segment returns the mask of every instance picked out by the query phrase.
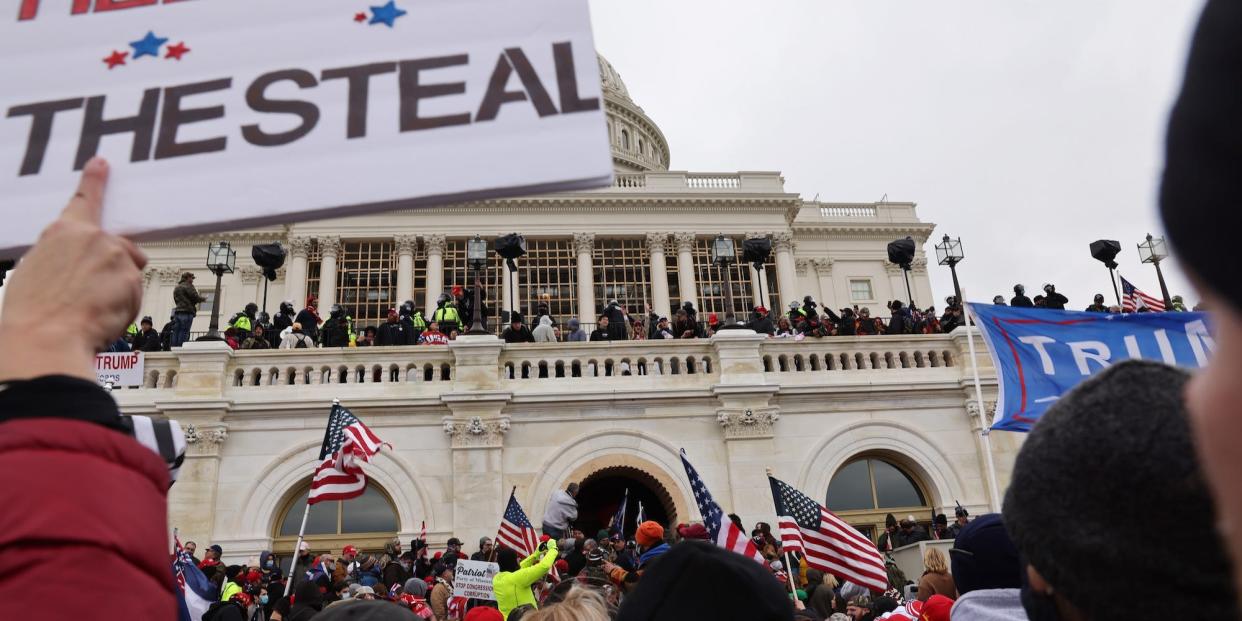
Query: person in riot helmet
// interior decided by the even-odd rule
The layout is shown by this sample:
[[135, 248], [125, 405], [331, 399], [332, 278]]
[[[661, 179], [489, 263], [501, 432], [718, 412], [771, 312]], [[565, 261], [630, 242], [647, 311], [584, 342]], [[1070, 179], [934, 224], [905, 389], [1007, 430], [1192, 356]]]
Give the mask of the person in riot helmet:
[[1087, 312], [1108, 313], [1108, 307], [1104, 303], [1104, 295], [1096, 293], [1094, 297], [1092, 305], [1088, 306], [1085, 310]]
[[277, 313], [272, 322], [272, 328], [267, 335], [274, 348], [279, 345], [283, 332], [292, 326], [296, 316], [296, 312], [292, 300], [286, 300], [281, 302]]
[[1064, 310], [1065, 306], [1068, 302], [1068, 298], [1061, 294], [1056, 292], [1054, 284], [1045, 284], [1043, 290], [1045, 293], [1044, 304], [1046, 308], [1053, 309]]
[[1010, 301], [1010, 305], [1014, 307], [1023, 307], [1028, 308], [1035, 307], [1031, 299], [1025, 295], [1025, 287], [1021, 284], [1015, 284], [1013, 288], [1015, 295]]
[[998, 295], [993, 297], [993, 305], [1005, 306], [1006, 303], [1003, 295]]
[[321, 346], [326, 347], [348, 347], [351, 343], [353, 337], [352, 320], [341, 305], [335, 303], [331, 308], [329, 319], [323, 325], [320, 336]]

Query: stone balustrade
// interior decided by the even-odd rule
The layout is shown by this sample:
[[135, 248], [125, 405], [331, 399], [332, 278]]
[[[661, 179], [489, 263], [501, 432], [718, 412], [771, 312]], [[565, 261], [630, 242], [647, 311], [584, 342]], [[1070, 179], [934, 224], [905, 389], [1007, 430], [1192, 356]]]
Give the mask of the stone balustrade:
[[[582, 391], [632, 392], [636, 397], [663, 392], [701, 391], [707, 393], [730, 384], [804, 388], [858, 383], [873, 384], [961, 383], [968, 381], [971, 373], [963, 329], [951, 335], [928, 335], [768, 339], [747, 331], [729, 331], [712, 339], [569, 343], [506, 344], [492, 337], [464, 337], [446, 346], [424, 346], [291, 350], [233, 351], [218, 343], [191, 343], [175, 352], [147, 354], [144, 385], [120, 389], [115, 393], [122, 405], [148, 409], [159, 401], [186, 397], [223, 398], [234, 402], [305, 401], [340, 399], [441, 399], [445, 394], [490, 391], [513, 395], [564, 393], [567, 399]], [[994, 375], [981, 339], [975, 339], [982, 374], [991, 380]]]

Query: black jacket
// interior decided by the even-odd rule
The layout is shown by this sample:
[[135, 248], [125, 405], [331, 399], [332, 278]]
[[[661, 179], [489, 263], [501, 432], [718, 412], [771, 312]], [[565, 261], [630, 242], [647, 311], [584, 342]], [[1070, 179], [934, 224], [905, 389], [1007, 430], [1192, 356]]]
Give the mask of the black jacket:
[[1093, 304], [1085, 309], [1085, 312], [1108, 313], [1108, 308], [1102, 304], [1100, 305]]
[[1053, 309], [1064, 310], [1065, 306], [1068, 302], [1068, 298], [1061, 294], [1054, 291], [1046, 295], [1044, 304], [1046, 308]]
[[136, 336], [133, 348], [144, 352], [158, 352], [163, 350], [161, 335], [153, 329], [152, 330], [139, 332]]
[[231, 602], [222, 602], [218, 601], [212, 603], [202, 617], [202, 621], [246, 621], [247, 617], [245, 609], [241, 605]]
[[758, 333], [770, 335], [774, 334], [775, 330], [775, 326], [769, 316], [755, 314], [752, 318], [747, 327]]
[[293, 314], [278, 313], [273, 319], [272, 324], [272, 329], [265, 333], [269, 338], [269, 342], [272, 343], [273, 348], [278, 347], [280, 343], [280, 335], [284, 329], [291, 327], [295, 317]]
[[625, 312], [618, 306], [608, 305], [602, 314], [608, 317], [609, 323], [607, 330], [610, 336], [609, 340], [626, 340], [628, 337], [626, 323]]
[[349, 343], [349, 332], [347, 320], [343, 317], [331, 318], [325, 322], [320, 339], [322, 347], [348, 347]]
[[405, 345], [409, 343], [406, 328], [404, 324], [400, 322], [394, 323], [385, 323], [379, 326], [376, 335], [376, 345], [381, 346], [386, 346]]
[[319, 333], [319, 326], [320, 322], [308, 309], [304, 309], [296, 315], [295, 322], [301, 324], [303, 333], [315, 341], [318, 341]]
[[1032, 308], [1034, 305], [1030, 298], [1024, 295], [1015, 295], [1010, 301], [1010, 306]]
[[590, 333], [589, 341], [607, 341], [611, 340], [609, 329], [597, 328]]
[[507, 327], [502, 333], [501, 337], [507, 343], [533, 343], [535, 340], [532, 331], [525, 325], [521, 325], [519, 329], [514, 330], [512, 326]]

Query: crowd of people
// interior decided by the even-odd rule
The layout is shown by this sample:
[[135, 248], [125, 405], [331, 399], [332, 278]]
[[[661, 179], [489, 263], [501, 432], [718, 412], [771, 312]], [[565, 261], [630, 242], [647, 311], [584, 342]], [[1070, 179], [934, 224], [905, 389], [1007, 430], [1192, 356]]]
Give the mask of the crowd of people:
[[[685, 302], [670, 316], [656, 312], [648, 305], [643, 313], [632, 313], [616, 299], [610, 299], [597, 316], [593, 329], [588, 330], [576, 317], [562, 323], [550, 313], [547, 300], [540, 300], [528, 317], [517, 311], [507, 314], [508, 323], [499, 335], [507, 343], [573, 342], [708, 338], [723, 330], [749, 329], [772, 338], [804, 339], [810, 337], [948, 333], [965, 324], [965, 312], [955, 296], [946, 297], [944, 310], [939, 314], [934, 306], [922, 310], [895, 299], [886, 304], [887, 316], [873, 316], [870, 307], [849, 306], [836, 311], [818, 303], [811, 295], [790, 303], [785, 313], [773, 313], [764, 306], [755, 306], [748, 318], [710, 313], [702, 317], [691, 302]], [[407, 345], [444, 345], [469, 330], [473, 311], [471, 292], [456, 287], [438, 297], [437, 306], [429, 318], [411, 299], [388, 311], [385, 321], [376, 326], [358, 327], [348, 309], [338, 303], [331, 306], [326, 320], [321, 315], [313, 295], [299, 311], [292, 301], [282, 301], [274, 317], [260, 310], [256, 303], [250, 303], [230, 318], [221, 338], [233, 349], [296, 349], [322, 347], [361, 347]], [[189, 339], [191, 324], [203, 297], [194, 286], [194, 274], [186, 272], [174, 291], [174, 310], [168, 322], [157, 332], [149, 315], [129, 327], [125, 336], [112, 345], [111, 351], [169, 351]], [[1065, 309], [1069, 301], [1050, 284], [1043, 286], [1044, 294], [1028, 298], [1023, 285], [1016, 284], [1008, 306]], [[1104, 305], [1104, 295], [1096, 294], [1087, 312], [1120, 313], [1122, 307]], [[1173, 296], [1172, 311], [1187, 311], [1181, 296]], [[993, 304], [1006, 305], [1004, 296], [995, 296]], [[1149, 312], [1148, 307], [1140, 307], [1137, 312]]]

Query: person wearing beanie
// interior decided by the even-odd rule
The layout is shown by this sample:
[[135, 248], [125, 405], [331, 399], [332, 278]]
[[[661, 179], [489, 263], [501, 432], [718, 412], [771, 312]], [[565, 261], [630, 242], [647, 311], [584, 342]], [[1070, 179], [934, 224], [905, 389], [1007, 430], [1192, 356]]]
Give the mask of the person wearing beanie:
[[949, 552], [953, 577], [959, 596], [953, 607], [954, 615], [961, 619], [976, 620], [1014, 620], [1026, 618], [1020, 599], [1022, 567], [1018, 552], [1004, 527], [1000, 514], [986, 514], [969, 523], [960, 530]]
[[531, 587], [542, 580], [557, 561], [558, 547], [555, 539], [548, 539], [535, 552], [519, 562], [515, 551], [508, 547], [499, 547], [496, 554], [496, 560], [500, 570], [493, 578], [493, 588], [500, 614], [506, 619], [514, 608], [524, 605], [537, 606]]
[[492, 608], [488, 606], [476, 606], [468, 611], [464, 617], [464, 621], [503, 621], [504, 617], [496, 608]]
[[[1242, 139], [1237, 130], [1242, 120], [1242, 101], [1236, 94], [1242, 90], [1242, 3], [1225, 0], [1209, 0], [1204, 8], [1192, 42], [1181, 92], [1171, 113], [1166, 140], [1166, 159], [1159, 199], [1163, 222], [1175, 255], [1202, 296], [1202, 304], [1213, 310], [1212, 321], [1216, 345], [1211, 364], [1193, 381], [1188, 397], [1196, 443], [1204, 472], [1214, 492], [1219, 519], [1235, 567], [1242, 568], [1242, 488], [1237, 483], [1237, 474], [1242, 471], [1242, 451], [1236, 450], [1242, 439], [1242, 419], [1238, 415], [1238, 404], [1242, 402], [1242, 382], [1238, 382], [1238, 369], [1242, 368], [1242, 284], [1233, 260], [1227, 255], [1235, 218], [1226, 203], [1237, 192], [1242, 164]], [[1235, 592], [1242, 596], [1242, 571], [1234, 572]]]
[[683, 540], [710, 540], [710, 534], [702, 523], [695, 523], [688, 525], [680, 525], [677, 530], [679, 537]]
[[[675, 546], [646, 571], [634, 590], [622, 603], [617, 621], [666, 621], [690, 619], [745, 619], [749, 621], [792, 620], [793, 608], [788, 594], [768, 570], [751, 559], [703, 541], [687, 540]], [[736, 594], [745, 593], [746, 597], [721, 597], [728, 593]]]
[[660, 558], [671, 549], [664, 541], [664, 530], [661, 525], [653, 521], [647, 521], [640, 524], [635, 535], [635, 539], [639, 552], [637, 564], [637, 569], [631, 572], [611, 563], [604, 563], [603, 568], [605, 572], [617, 586], [621, 586], [642, 576], [649, 565], [654, 561]]
[[228, 565], [225, 570], [225, 582], [222, 586], [221, 592], [220, 601], [227, 602], [233, 595], [243, 591], [243, 584], [245, 580], [245, 574], [242, 567], [238, 565]]
[[[1113, 619], [1180, 618], [1186, 613], [1184, 596], [1194, 601], [1194, 619], [1237, 619], [1239, 614], [1228, 560], [1215, 529], [1213, 504], [1196, 460], [1182, 394], [1190, 376], [1183, 370], [1150, 361], [1128, 359], [1090, 378], [1059, 399], [1032, 429], [1017, 456], [1003, 508], [1004, 524], [1026, 563], [1021, 602], [1031, 618]], [[1160, 585], [1159, 589], [1134, 588], [1134, 580]]]
[[885, 530], [880, 536], [877, 542], [877, 548], [882, 552], [891, 552], [894, 548], [899, 547], [895, 540], [898, 530], [898, 523], [894, 515], [890, 513], [885, 516]]

